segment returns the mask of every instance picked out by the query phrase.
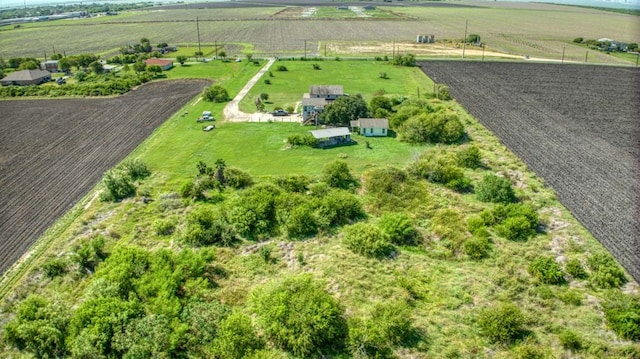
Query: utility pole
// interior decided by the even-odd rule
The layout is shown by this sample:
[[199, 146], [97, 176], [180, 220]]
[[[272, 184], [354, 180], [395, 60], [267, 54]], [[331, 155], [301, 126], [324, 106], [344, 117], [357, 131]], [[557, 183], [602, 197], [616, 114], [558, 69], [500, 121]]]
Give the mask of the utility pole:
[[561, 62], [563, 65], [564, 61], [565, 53], [565, 48], [563, 45], [562, 56]]
[[217, 61], [218, 57], [218, 53], [217, 40], [214, 41], [215, 51], [215, 58]]
[[640, 51], [637, 52], [636, 67], [638, 67], [640, 56]]
[[197, 31], [198, 47], [198, 52], [200, 55], [201, 51], [200, 37], [199, 26], [199, 20], [197, 16], [196, 18]]
[[463, 49], [462, 56], [463, 60], [465, 58], [466, 42], [467, 36], [468, 20], [465, 20], [465, 28], [463, 44]]
[[482, 44], [482, 61], [484, 61], [485, 46], [486, 45]]
[[307, 54], [306, 56], [307, 50], [307, 42], [308, 41], [304, 40], [304, 57], [306, 60]]
[[327, 46], [325, 42], [324, 47], [324, 56], [326, 59], [327, 55]]
[[393, 40], [392, 49], [392, 59], [395, 58], [395, 40]]
[[585, 58], [585, 63], [589, 62], [588, 61], [588, 51], [586, 51]]

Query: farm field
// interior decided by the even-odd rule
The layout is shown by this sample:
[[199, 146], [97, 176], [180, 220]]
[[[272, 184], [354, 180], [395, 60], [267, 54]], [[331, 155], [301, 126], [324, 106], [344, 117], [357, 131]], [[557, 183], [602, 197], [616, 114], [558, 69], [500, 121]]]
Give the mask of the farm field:
[[640, 143], [640, 121], [638, 109], [640, 75], [637, 70], [626, 68], [560, 65], [541, 65], [527, 64], [440, 62], [422, 62], [422, 70], [437, 82], [449, 85], [453, 96], [475, 117], [488, 128], [532, 169], [557, 191], [560, 199], [606, 248], [610, 250], [636, 279], [640, 278]]
[[0, 186], [3, 190], [0, 199], [0, 273], [4, 271], [27, 250], [40, 235], [81, 198], [100, 180], [104, 172], [122, 160], [172, 114], [203, 89], [209, 81], [203, 80], [152, 82], [122, 97], [107, 99], [25, 100], [0, 102], [3, 129], [0, 133]]
[[[302, 8], [267, 7], [251, 8], [183, 8], [177, 9], [167, 8], [133, 12], [111, 17], [104, 17], [86, 20], [28, 24], [20, 28], [3, 28], [0, 40], [0, 56], [4, 58], [19, 56], [42, 56], [42, 51], [52, 46], [69, 54], [92, 52], [97, 53], [111, 53], [127, 43], [137, 43], [143, 37], [150, 38], [152, 42], [166, 41], [173, 44], [193, 44], [197, 42], [196, 16], [199, 20], [201, 42], [210, 46], [214, 44], [247, 44], [225, 49], [230, 57], [249, 51], [259, 56], [301, 56], [306, 42], [309, 56], [324, 56], [324, 44], [330, 44], [329, 56], [372, 56], [377, 51], [363, 51], [356, 43], [377, 43], [388, 51], [392, 42], [406, 46], [400, 52], [413, 52], [421, 56], [432, 56], [433, 50], [416, 48], [413, 43], [417, 34], [434, 34], [437, 40], [449, 40], [452, 47], [464, 36], [465, 19], [469, 21], [468, 32], [479, 34], [487, 46], [486, 50], [522, 57], [526, 55], [557, 60], [565, 53], [565, 61], [584, 62], [586, 49], [571, 42], [575, 37], [599, 39], [604, 36], [629, 43], [639, 42], [636, 16], [594, 10], [542, 4], [521, 4], [517, 6], [493, 2], [490, 7], [477, 2], [468, 2], [474, 7], [456, 6], [380, 6], [379, 10], [394, 18], [330, 19], [305, 18], [281, 19], [281, 15], [295, 12], [298, 16]], [[629, 60], [596, 51], [589, 51], [588, 62], [595, 63], [632, 64]], [[332, 12], [333, 6], [319, 12]], [[379, 55], [392, 55], [392, 50]]]

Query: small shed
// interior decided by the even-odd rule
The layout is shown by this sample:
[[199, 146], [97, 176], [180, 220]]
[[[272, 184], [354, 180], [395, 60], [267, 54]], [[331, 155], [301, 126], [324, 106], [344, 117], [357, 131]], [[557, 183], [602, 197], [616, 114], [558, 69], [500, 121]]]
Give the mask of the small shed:
[[23, 70], [14, 72], [1, 79], [0, 82], [3, 86], [15, 85], [22, 86], [31, 85], [35, 85], [51, 81], [51, 74], [49, 71], [41, 70]]
[[388, 119], [384, 118], [361, 118], [350, 122], [353, 132], [358, 131], [362, 135], [369, 137], [387, 137], [389, 128]]
[[352, 142], [351, 133], [347, 127], [338, 127], [336, 128], [330, 128], [310, 131], [313, 137], [318, 140], [318, 147], [322, 148], [327, 147], [339, 145], [348, 144]]

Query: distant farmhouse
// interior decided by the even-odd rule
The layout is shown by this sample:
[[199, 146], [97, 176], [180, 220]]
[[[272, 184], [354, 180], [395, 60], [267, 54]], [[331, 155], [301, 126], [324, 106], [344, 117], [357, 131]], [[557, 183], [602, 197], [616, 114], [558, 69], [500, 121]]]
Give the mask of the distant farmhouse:
[[35, 85], [48, 82], [51, 80], [51, 72], [44, 70], [23, 70], [21, 71], [17, 71], [10, 74], [0, 80], [0, 84], [4, 86], [16, 85], [19, 86]]
[[173, 61], [171, 60], [155, 58], [149, 58], [151, 59], [144, 60], [144, 61], [147, 66], [156, 65], [160, 66], [161, 67], [163, 71], [167, 71], [173, 67]]
[[357, 131], [362, 135], [369, 137], [384, 137], [388, 135], [389, 126], [387, 118], [362, 118], [350, 122], [351, 130], [355, 132]]
[[59, 70], [58, 65], [58, 61], [56, 60], [49, 60], [41, 63], [41, 68], [52, 73], [60, 71]]
[[320, 113], [324, 111], [325, 106], [340, 97], [345, 96], [342, 85], [312, 85], [310, 88], [309, 93], [304, 93], [302, 101], [302, 113], [303, 123], [313, 118], [317, 118]]
[[617, 51], [626, 52], [628, 49], [628, 44], [611, 39], [606, 38], [602, 38], [597, 40], [601, 47], [602, 51], [606, 51], [613, 52]]

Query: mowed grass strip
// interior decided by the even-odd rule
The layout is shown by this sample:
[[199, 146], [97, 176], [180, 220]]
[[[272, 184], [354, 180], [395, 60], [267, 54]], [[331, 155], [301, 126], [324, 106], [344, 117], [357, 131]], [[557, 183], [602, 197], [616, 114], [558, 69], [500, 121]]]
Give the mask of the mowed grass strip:
[[[282, 107], [295, 106], [302, 98], [303, 94], [309, 92], [310, 85], [342, 85], [345, 93], [352, 95], [361, 94], [367, 102], [371, 99], [376, 91], [384, 90], [387, 95], [407, 96], [411, 95], [424, 94], [428, 91], [432, 91], [433, 82], [429, 79], [417, 68], [400, 67], [391, 65], [386, 62], [368, 61], [277, 61], [271, 68], [272, 77], [267, 72], [240, 103], [240, 110], [247, 112], [255, 112], [254, 99], [262, 93], [270, 94], [265, 109], [269, 111], [278, 106]], [[285, 66], [288, 71], [278, 71], [278, 66]], [[319, 71], [313, 68], [314, 64], [320, 65]], [[386, 73], [387, 78], [381, 78], [381, 73]], [[269, 80], [270, 84], [266, 84], [264, 80]]]
[[[287, 137], [296, 134], [306, 134], [315, 127], [302, 126], [296, 123], [228, 123], [218, 124], [215, 130], [208, 132], [202, 131], [202, 125], [190, 117], [174, 117], [139, 151], [138, 156], [155, 171], [163, 173], [169, 185], [191, 178], [196, 174], [196, 164], [201, 160], [211, 165], [218, 159], [224, 159], [229, 166], [239, 167], [254, 176], [276, 176], [290, 174], [298, 174], [319, 175], [325, 163], [340, 159], [346, 161], [353, 173], [359, 174], [369, 168], [391, 164], [403, 164], [408, 162], [414, 154], [423, 150], [423, 146], [412, 146], [390, 137], [380, 138], [368, 138], [357, 135], [353, 137], [358, 144], [321, 150], [307, 147], [289, 148], [286, 144]], [[372, 149], [366, 149], [365, 141], [369, 141]]]

